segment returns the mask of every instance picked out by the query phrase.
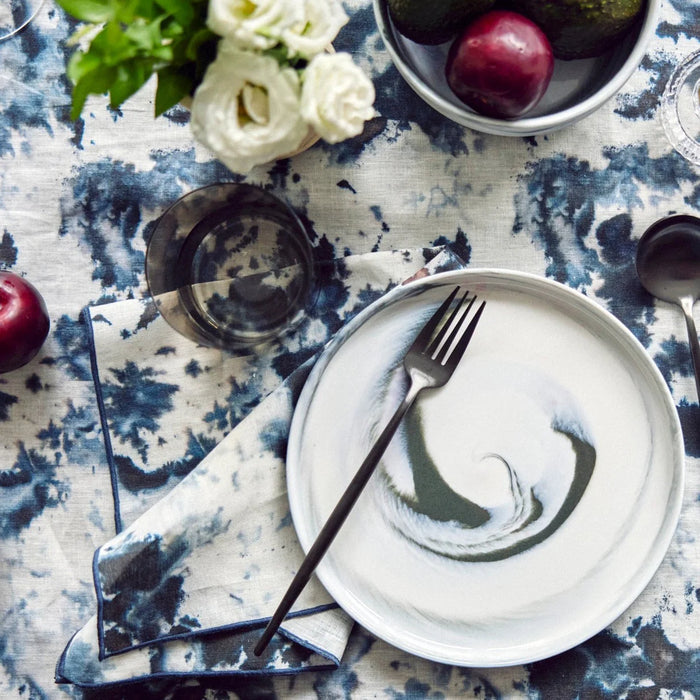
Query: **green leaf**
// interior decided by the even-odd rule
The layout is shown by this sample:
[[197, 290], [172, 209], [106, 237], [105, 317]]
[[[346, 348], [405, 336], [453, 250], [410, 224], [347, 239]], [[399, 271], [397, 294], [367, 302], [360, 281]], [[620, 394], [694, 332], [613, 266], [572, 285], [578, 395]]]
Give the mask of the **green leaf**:
[[218, 37], [213, 32], [207, 28], [202, 28], [189, 38], [187, 42], [184, 57], [191, 61], [197, 61], [200, 56], [200, 51], [207, 42], [214, 41], [218, 41]]
[[[115, 0], [117, 7], [115, 18], [121, 23], [125, 25], [129, 25], [139, 17], [150, 17], [151, 15], [148, 10], [148, 7], [142, 5], [142, 0]], [[152, 11], [152, 2], [151, 4], [151, 13]]]
[[159, 69], [174, 62], [174, 51], [172, 45], [164, 45], [150, 53], [155, 65]]
[[159, 10], [154, 0], [132, 0], [134, 7], [134, 14], [142, 18], [151, 18], [158, 14]]
[[163, 40], [176, 40], [181, 39], [187, 35], [187, 34], [192, 32], [192, 28], [188, 26], [186, 29], [171, 17], [166, 17], [161, 23], [161, 32]]
[[162, 39], [159, 20], [147, 22], [143, 21], [137, 21], [129, 26], [124, 31], [124, 35], [140, 50], [144, 52], [149, 52], [162, 45]]
[[169, 67], [158, 71], [158, 80], [156, 93], [155, 110], [155, 117], [159, 116], [172, 107], [194, 90], [194, 82], [190, 76], [183, 72], [173, 67]]
[[77, 19], [85, 22], [100, 23], [108, 21], [114, 18], [117, 9], [113, 0], [57, 0], [57, 3], [68, 13]]
[[89, 94], [104, 94], [108, 92], [116, 76], [116, 69], [112, 67], [100, 67], [99, 69], [91, 71], [82, 77], [76, 84], [73, 91], [73, 101], [71, 113], [71, 118], [75, 120], [80, 116], [86, 100]]
[[286, 46], [282, 43], [278, 43], [269, 49], [263, 51], [264, 54], [269, 56], [273, 58], [282, 66], [289, 65], [288, 50]]
[[102, 61], [100, 57], [93, 54], [76, 51], [71, 57], [68, 62], [66, 74], [73, 84], [77, 83], [87, 74], [100, 68]]
[[103, 62], [107, 65], [116, 65], [121, 62], [134, 57], [137, 53], [137, 46], [131, 42], [121, 29], [121, 25], [115, 21], [111, 21], [105, 25], [102, 31], [92, 39], [88, 53], [100, 56]]
[[156, 3], [164, 10], [173, 16], [181, 26], [186, 27], [192, 25], [195, 19], [195, 10], [192, 4], [189, 0], [156, 0]]
[[115, 77], [110, 88], [110, 103], [112, 107], [118, 107], [142, 87], [152, 75], [151, 66], [141, 61], [136, 60], [127, 64], [124, 64], [117, 67]]
[[209, 0], [57, 0], [66, 11], [88, 23], [82, 36], [93, 36], [89, 46], [86, 50], [77, 49], [68, 61], [67, 74], [74, 84], [72, 117], [77, 118], [82, 110], [88, 95], [109, 93], [112, 106], [117, 107], [137, 91], [154, 73], [158, 73], [158, 86], [156, 98], [156, 116], [167, 110], [186, 95], [191, 93], [208, 65], [214, 59], [218, 37], [205, 27]]

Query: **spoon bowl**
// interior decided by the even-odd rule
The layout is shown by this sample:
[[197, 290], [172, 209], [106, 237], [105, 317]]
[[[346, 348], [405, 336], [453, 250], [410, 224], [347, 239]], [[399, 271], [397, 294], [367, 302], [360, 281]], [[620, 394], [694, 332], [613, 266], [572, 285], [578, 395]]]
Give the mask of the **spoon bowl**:
[[694, 304], [700, 296], [700, 218], [690, 215], [680, 214], [663, 218], [651, 225], [640, 238], [637, 249], [636, 260], [636, 269], [640, 282], [649, 293], [662, 300], [679, 305], [684, 313], [689, 339], [697, 392], [700, 398], [700, 346], [692, 313]]

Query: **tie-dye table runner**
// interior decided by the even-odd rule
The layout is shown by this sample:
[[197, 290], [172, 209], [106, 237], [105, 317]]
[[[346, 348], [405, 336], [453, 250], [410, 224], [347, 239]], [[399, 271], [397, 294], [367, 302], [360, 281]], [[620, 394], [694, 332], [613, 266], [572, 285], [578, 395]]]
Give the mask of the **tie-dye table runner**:
[[[336, 145], [321, 143], [293, 158], [260, 167], [245, 177], [232, 173], [193, 142], [187, 111], [178, 107], [154, 120], [151, 85], [114, 111], [104, 98], [91, 98], [81, 120], [70, 120], [71, 87], [65, 75], [68, 39], [77, 27], [49, 0], [23, 33], [0, 45], [0, 266], [26, 276], [46, 297], [53, 328], [39, 356], [25, 367], [0, 377], [0, 696], [12, 700], [188, 700], [409, 699], [530, 700], [700, 698], [700, 565], [697, 541], [700, 524], [700, 417], [682, 316], [677, 308], [655, 301], [641, 290], [634, 271], [635, 242], [652, 222], [675, 211], [700, 215], [700, 171], [675, 153], [663, 134], [658, 108], [661, 93], [678, 60], [700, 48], [700, 4], [686, 0], [663, 0], [657, 30], [638, 69], [622, 89], [595, 113], [560, 132], [529, 138], [506, 138], [471, 131], [444, 118], [421, 101], [396, 71], [377, 30], [370, 0], [343, 0], [350, 19], [333, 46], [350, 52], [375, 83], [377, 114], [361, 136]], [[92, 555], [162, 499], [271, 392], [312, 356], [311, 349], [291, 351], [285, 360], [240, 379], [231, 373], [212, 378], [209, 362], [181, 363], [178, 378], [160, 373], [174, 356], [168, 345], [146, 365], [139, 354], [100, 364], [103, 414], [96, 398], [84, 308], [94, 309], [92, 324], [99, 334], [119, 329], [138, 343], [140, 324], [155, 328], [146, 306], [145, 248], [156, 221], [173, 201], [200, 186], [230, 181], [257, 184], [288, 200], [312, 230], [318, 259], [327, 260], [449, 244], [469, 267], [506, 268], [556, 279], [607, 308], [634, 333], [660, 369], [671, 390], [683, 427], [687, 459], [686, 491], [678, 529], [660, 569], [630, 608], [599, 635], [554, 658], [511, 668], [476, 669], [437, 664], [395, 648], [355, 624], [338, 667], [301, 673], [171, 679], [92, 691], [54, 682], [56, 662], [74, 633], [89, 624], [97, 612]], [[207, 409], [168, 435], [169, 414], [181, 408], [185, 385], [195, 401], [206, 376], [214, 389]], [[320, 338], [346, 319], [345, 301], [331, 298], [339, 287], [328, 286], [327, 306], [343, 310], [316, 320]], [[123, 328], [97, 316], [114, 302], [139, 308]], [[103, 420], [112, 421], [110, 462], [107, 458]], [[157, 635], [171, 622], [160, 617], [153, 626]], [[159, 651], [153, 647], [149, 670], [159, 666]], [[98, 644], [86, 648], [85, 661], [96, 658]], [[302, 662], [335, 665], [324, 656]], [[113, 624], [116, 647], [123, 629]]]

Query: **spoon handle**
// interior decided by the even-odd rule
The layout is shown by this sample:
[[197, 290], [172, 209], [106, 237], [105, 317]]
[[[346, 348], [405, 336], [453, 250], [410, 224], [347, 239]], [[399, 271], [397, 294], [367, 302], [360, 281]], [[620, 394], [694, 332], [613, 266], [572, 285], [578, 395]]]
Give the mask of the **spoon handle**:
[[689, 339], [690, 349], [694, 372], [697, 393], [700, 402], [700, 344], [693, 316], [694, 297], [685, 297], [681, 299], [681, 305], [684, 315]]

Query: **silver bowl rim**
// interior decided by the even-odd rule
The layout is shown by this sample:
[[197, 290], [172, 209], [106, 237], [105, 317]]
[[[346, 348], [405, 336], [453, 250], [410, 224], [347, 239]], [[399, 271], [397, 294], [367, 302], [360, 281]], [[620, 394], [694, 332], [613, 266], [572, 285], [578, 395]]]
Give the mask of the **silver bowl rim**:
[[389, 27], [385, 24], [381, 6], [386, 4], [386, 0], [373, 0], [375, 20], [385, 46], [396, 68], [410, 86], [422, 99], [439, 112], [457, 123], [481, 132], [499, 135], [524, 137], [550, 133], [566, 127], [593, 113], [620, 90], [640, 64], [657, 29], [661, 0], [647, 0], [645, 15], [636, 40], [628, 57], [610, 81], [584, 100], [568, 108], [542, 116], [512, 120], [504, 120], [484, 116], [470, 110], [465, 106], [464, 111], [444, 98], [418, 77], [402, 58], [394, 45]]

